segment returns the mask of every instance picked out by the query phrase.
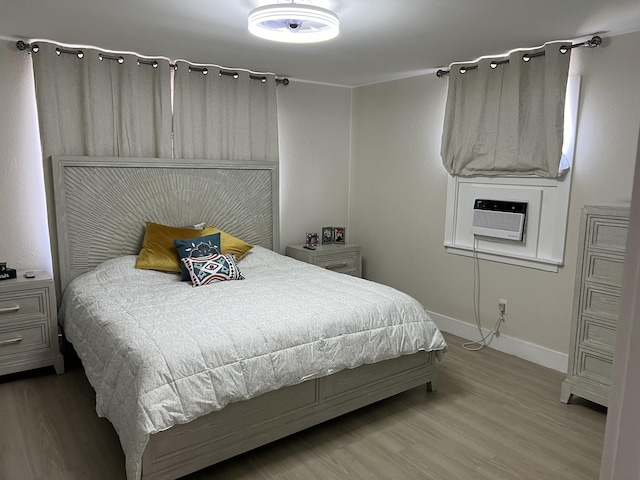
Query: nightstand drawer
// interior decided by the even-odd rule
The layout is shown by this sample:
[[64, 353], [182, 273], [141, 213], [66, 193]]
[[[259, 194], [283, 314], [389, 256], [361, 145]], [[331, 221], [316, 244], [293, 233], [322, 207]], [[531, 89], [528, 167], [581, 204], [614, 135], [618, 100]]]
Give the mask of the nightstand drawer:
[[48, 330], [48, 322], [44, 321], [37, 323], [33, 323], [26, 325], [13, 325], [9, 328], [0, 328], [0, 359], [4, 356], [11, 355], [49, 348], [50, 344]]
[[358, 270], [358, 260], [359, 254], [355, 252], [348, 253], [345, 253], [330, 255], [317, 256], [313, 258], [313, 263], [318, 266], [334, 271], [342, 273], [356, 273]]
[[0, 293], [0, 327], [8, 321], [25, 320], [36, 318], [41, 318], [47, 316], [47, 298], [45, 289], [39, 290], [27, 290], [8, 293]]
[[286, 255], [301, 261], [325, 268], [333, 271], [358, 277], [362, 276], [362, 268], [361, 251], [360, 246], [353, 244], [327, 244], [316, 247], [312, 250], [303, 248], [302, 246], [291, 245], [286, 247]]

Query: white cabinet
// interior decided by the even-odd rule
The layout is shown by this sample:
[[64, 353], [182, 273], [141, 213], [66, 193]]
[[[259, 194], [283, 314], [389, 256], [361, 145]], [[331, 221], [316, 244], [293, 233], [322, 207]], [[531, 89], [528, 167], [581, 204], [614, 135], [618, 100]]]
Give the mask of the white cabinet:
[[568, 375], [561, 388], [561, 402], [568, 403], [574, 394], [607, 407], [610, 388], [622, 283], [629, 214], [629, 207], [605, 206], [585, 206], [582, 213], [579, 244], [569, 356]]
[[288, 246], [286, 249], [286, 255], [290, 257], [328, 269], [338, 272], [360, 277], [362, 276], [362, 268], [361, 249], [359, 245], [349, 244], [328, 244], [319, 246], [314, 250], [307, 249], [302, 246]]
[[18, 278], [0, 281], [0, 375], [53, 365], [58, 374], [64, 373], [64, 362], [59, 350], [59, 345], [54, 282], [46, 273], [38, 272], [35, 279]]

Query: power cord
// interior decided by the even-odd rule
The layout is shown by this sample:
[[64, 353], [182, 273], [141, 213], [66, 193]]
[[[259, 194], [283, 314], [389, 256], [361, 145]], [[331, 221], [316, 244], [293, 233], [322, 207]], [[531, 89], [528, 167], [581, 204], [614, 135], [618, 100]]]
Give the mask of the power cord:
[[483, 334], [479, 310], [480, 296], [480, 278], [479, 259], [477, 255], [477, 239], [474, 234], [473, 247], [473, 261], [474, 267], [473, 290], [473, 295], [474, 317], [481, 338], [477, 341], [466, 342], [461, 345], [463, 349], [470, 351], [478, 351], [483, 349], [488, 346], [498, 333], [499, 327], [504, 319], [504, 312], [501, 311], [496, 323], [494, 327], [485, 335]]

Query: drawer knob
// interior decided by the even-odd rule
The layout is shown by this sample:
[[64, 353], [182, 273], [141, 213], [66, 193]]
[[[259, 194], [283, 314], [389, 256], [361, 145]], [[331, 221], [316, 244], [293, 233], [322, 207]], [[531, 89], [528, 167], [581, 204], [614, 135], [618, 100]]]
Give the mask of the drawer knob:
[[23, 337], [16, 337], [16, 338], [0, 341], [0, 346], [5, 346], [18, 343], [22, 341], [23, 339]]
[[20, 305], [16, 305], [14, 306], [3, 308], [0, 309], [0, 314], [5, 313], [15, 312], [20, 310]]

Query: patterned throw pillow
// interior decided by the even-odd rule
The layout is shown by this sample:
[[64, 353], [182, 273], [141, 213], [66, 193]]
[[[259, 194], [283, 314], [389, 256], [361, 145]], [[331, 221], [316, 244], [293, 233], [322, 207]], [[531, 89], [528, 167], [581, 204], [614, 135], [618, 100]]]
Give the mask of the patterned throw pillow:
[[[221, 238], [220, 233], [214, 233], [216, 234], [206, 235], [201, 237], [185, 239], [175, 239], [173, 242], [178, 252], [180, 259], [189, 258], [204, 257], [219, 253], [221, 250]], [[190, 281], [190, 275], [186, 266], [181, 261], [181, 281]]]
[[187, 269], [194, 287], [227, 280], [242, 280], [244, 277], [238, 268], [236, 263], [235, 258], [232, 254], [220, 254], [216, 253], [205, 257], [197, 257], [193, 258], [187, 257], [181, 260]]

